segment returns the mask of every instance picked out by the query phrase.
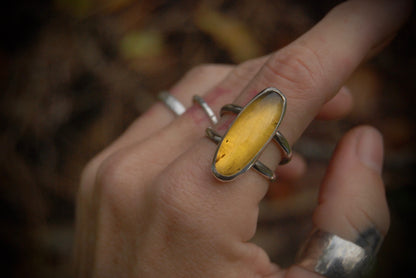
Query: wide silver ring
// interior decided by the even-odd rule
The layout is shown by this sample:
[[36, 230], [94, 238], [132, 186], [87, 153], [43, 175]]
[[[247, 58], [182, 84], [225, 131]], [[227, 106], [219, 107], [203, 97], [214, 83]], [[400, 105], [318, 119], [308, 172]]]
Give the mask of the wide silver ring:
[[158, 94], [158, 99], [163, 102], [166, 107], [170, 110], [177, 116], [179, 116], [183, 114], [186, 110], [185, 106], [175, 97], [167, 91], [163, 91]]
[[[237, 114], [236, 118], [230, 126], [224, 136], [220, 136], [211, 126], [206, 129], [206, 135], [214, 142], [218, 145], [212, 164], [212, 170], [215, 176], [222, 181], [229, 181], [251, 168], [253, 168], [271, 181], [276, 181], [277, 177], [275, 172], [258, 160], [258, 158], [270, 140], [275, 141], [281, 149], [282, 157], [280, 164], [284, 164], [290, 161], [292, 154], [291, 148], [288, 142], [282, 134], [277, 130], [284, 116], [286, 108], [286, 98], [277, 88], [266, 88], [256, 96], [244, 107], [232, 104], [228, 104], [223, 106], [220, 112], [220, 117], [227, 113]], [[261, 144], [254, 148], [249, 160], [240, 166], [236, 167], [236, 171], [224, 174], [217, 170], [216, 166], [217, 162], [223, 158], [227, 154], [219, 155], [222, 144], [235, 144], [232, 146], [238, 146], [238, 143], [232, 143], [226, 139], [232, 127], [238, 120], [242, 114], [248, 115], [253, 107], [258, 107], [265, 104], [265, 107], [272, 107], [267, 111], [272, 111], [272, 115], [277, 116], [273, 121], [266, 117], [265, 120], [273, 128], [266, 129], [273, 133], [267, 133], [267, 140], [261, 141]], [[255, 132], [251, 134], [246, 134], [247, 138], [238, 135], [234, 137], [236, 141], [245, 140], [249, 143], [252, 139]], [[258, 125], [263, 126], [263, 121], [253, 123], [244, 130], [250, 130]], [[237, 151], [233, 151], [229, 154], [235, 155]], [[254, 114], [262, 115], [262, 112], [257, 112]], [[244, 123], [246, 120], [240, 120], [240, 123]], [[269, 104], [271, 99], [274, 104]], [[246, 119], [246, 116], [242, 116], [242, 119]], [[261, 111], [261, 107], [260, 109], [256, 111]]]
[[297, 264], [306, 269], [317, 273], [329, 278], [358, 278], [363, 276], [370, 270], [382, 241], [382, 237], [376, 228], [370, 228], [365, 233], [361, 234], [355, 242], [348, 241], [334, 234], [317, 229], [313, 231], [298, 254], [297, 260]]

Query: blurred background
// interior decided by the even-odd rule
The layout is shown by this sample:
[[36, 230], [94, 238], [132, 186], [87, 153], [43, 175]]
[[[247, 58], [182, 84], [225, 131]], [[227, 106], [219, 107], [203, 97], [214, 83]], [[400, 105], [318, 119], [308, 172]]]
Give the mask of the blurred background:
[[[90, 159], [119, 135], [137, 117], [156, 101], [156, 92], [170, 87], [189, 69], [203, 63], [237, 63], [281, 48], [309, 29], [340, 1], [329, 0], [301, 1], [277, 0], [200, 0], [196, 1], [174, 0], [22, 0], [3, 3], [0, 12], [0, 222], [1, 277], [72, 277], [71, 259], [74, 230], [74, 203], [81, 170]], [[345, 131], [358, 124], [373, 124], [385, 135], [386, 157], [384, 178], [392, 217], [392, 226], [371, 277], [416, 277], [414, 265], [416, 261], [414, 230], [416, 208], [415, 169], [416, 61], [415, 48], [416, 23], [414, 15], [388, 48], [377, 57], [359, 68], [347, 83], [355, 97], [355, 106], [348, 118], [335, 122], [314, 122], [294, 148], [308, 160], [309, 169], [302, 181], [295, 185], [279, 184], [272, 187], [266, 199], [261, 205], [259, 228], [254, 241], [265, 248], [273, 260], [286, 267], [292, 262], [297, 248], [311, 227], [310, 216], [316, 201], [317, 187], [337, 141]]]

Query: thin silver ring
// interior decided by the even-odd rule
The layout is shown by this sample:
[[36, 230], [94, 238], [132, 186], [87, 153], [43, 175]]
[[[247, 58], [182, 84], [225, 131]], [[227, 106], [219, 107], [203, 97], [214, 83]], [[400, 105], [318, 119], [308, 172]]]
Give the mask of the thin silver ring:
[[356, 278], [361, 277], [371, 268], [376, 254], [382, 242], [382, 237], [376, 228], [370, 228], [367, 232], [360, 235], [355, 242], [348, 241], [334, 234], [317, 229], [314, 230], [301, 249], [297, 259], [299, 265], [304, 268], [322, 275], [329, 278]]
[[215, 114], [208, 104], [207, 104], [203, 98], [197, 95], [194, 95], [193, 99], [194, 103], [196, 103], [200, 105], [208, 116], [212, 124], [214, 125], [218, 123], [218, 120]]
[[[276, 130], [276, 134], [273, 136], [273, 140], [280, 146], [281, 150], [282, 157], [280, 162], [279, 164], [281, 165], [286, 164], [291, 160], [292, 156], [292, 151], [290, 145], [286, 139], [282, 134], [281, 132], [277, 131]], [[224, 114], [229, 113], [238, 114], [242, 111], [243, 107], [233, 104], [226, 104], [221, 108], [220, 113], [221, 118]]]
[[163, 91], [158, 94], [158, 99], [164, 103], [166, 107], [170, 110], [177, 116], [179, 116], [183, 114], [186, 110], [185, 106], [175, 97], [167, 91]]

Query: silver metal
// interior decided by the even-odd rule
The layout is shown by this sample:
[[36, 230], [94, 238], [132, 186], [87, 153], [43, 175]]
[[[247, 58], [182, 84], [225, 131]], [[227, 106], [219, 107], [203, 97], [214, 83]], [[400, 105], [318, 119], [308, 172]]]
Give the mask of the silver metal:
[[206, 134], [213, 142], [217, 144], [221, 142], [222, 138], [219, 134], [214, 131], [211, 127], [207, 127], [209, 128], [206, 128]]
[[277, 176], [275, 172], [271, 170], [271, 169], [261, 162], [262, 161], [257, 160], [252, 167], [256, 170], [261, 174], [267, 178], [268, 178], [270, 182], [274, 182], [277, 181]]
[[292, 155], [292, 150], [289, 143], [288, 143], [287, 139], [283, 136], [281, 132], [277, 131], [276, 132], [273, 138], [274, 141], [277, 142], [281, 149], [282, 158], [279, 164], [282, 165], [286, 164], [291, 161]]
[[163, 91], [158, 94], [158, 99], [164, 103], [166, 107], [170, 109], [176, 116], [179, 116], [183, 114], [186, 110], [185, 106], [175, 97], [167, 91]]
[[[317, 229], [313, 231], [298, 254], [298, 265], [329, 278], [358, 278], [363, 276], [370, 269], [382, 238], [380, 234], [375, 228], [371, 228], [370, 236], [372, 242], [360, 235], [355, 243], [344, 239], [334, 234]], [[376, 246], [371, 243], [377, 242]]]
[[[286, 164], [291, 160], [292, 156], [292, 151], [290, 145], [286, 139], [282, 134], [281, 132], [277, 131], [273, 138], [274, 141], [278, 144], [281, 149], [282, 158], [279, 164], [281, 165]], [[239, 114], [243, 109], [243, 107], [233, 104], [226, 104], [221, 108], [220, 113], [221, 118], [224, 114], [228, 113]], [[283, 119], [283, 114], [282, 117]]]
[[[257, 160], [253, 165], [253, 169], [257, 170], [258, 172], [267, 178], [272, 182], [276, 181], [277, 177], [276, 173], [266, 166], [266, 165], [261, 162]], [[214, 143], [218, 144], [221, 142], [222, 138], [219, 134], [214, 131], [210, 126], [206, 130], [206, 134]]]
[[212, 124], [214, 125], [218, 123], [218, 120], [215, 114], [208, 104], [207, 104], [203, 98], [197, 95], [194, 95], [193, 99], [194, 103], [196, 103], [200, 105], [208, 116]]
[[238, 105], [232, 104], [227, 104], [223, 106], [220, 111], [220, 115], [221, 117], [227, 113], [239, 114], [243, 109], [244, 108]]
[[377, 254], [381, 246], [383, 241], [383, 237], [377, 229], [373, 227], [370, 228], [360, 233], [359, 237], [356, 239], [355, 243], [365, 249], [367, 253], [374, 255]]

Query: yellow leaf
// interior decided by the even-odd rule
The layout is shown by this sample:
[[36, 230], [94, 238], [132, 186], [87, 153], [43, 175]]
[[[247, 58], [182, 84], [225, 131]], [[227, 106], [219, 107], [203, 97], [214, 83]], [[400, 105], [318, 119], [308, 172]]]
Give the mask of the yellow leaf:
[[221, 46], [230, 53], [230, 55], [235, 62], [241, 62], [248, 59], [260, 56], [262, 52], [261, 48], [247, 26], [243, 22], [220, 13], [209, 8], [204, 7], [198, 10], [195, 17], [195, 22], [198, 28], [209, 35]]

